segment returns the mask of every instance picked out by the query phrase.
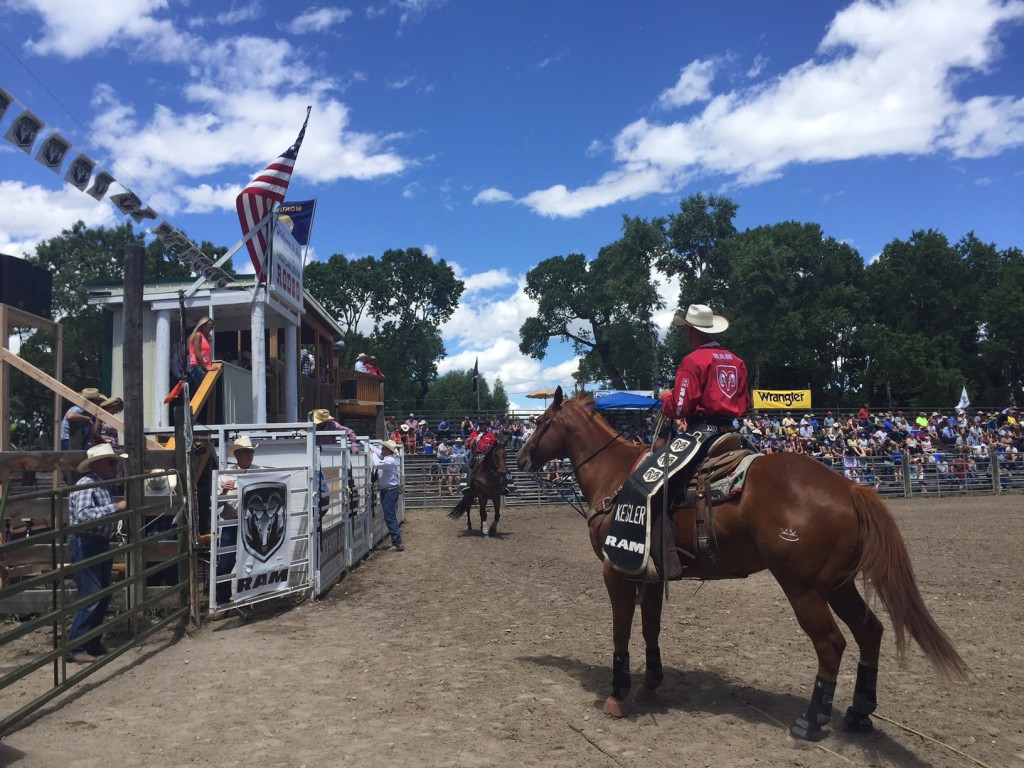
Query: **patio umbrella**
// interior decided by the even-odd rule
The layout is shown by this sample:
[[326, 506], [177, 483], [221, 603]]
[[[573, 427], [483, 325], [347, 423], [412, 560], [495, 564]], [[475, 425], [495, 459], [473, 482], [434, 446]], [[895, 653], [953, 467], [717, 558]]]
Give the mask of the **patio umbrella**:
[[541, 388], [531, 392], [526, 395], [527, 398], [538, 399], [544, 400], [545, 408], [547, 399], [551, 398], [555, 395], [555, 390], [551, 388]]

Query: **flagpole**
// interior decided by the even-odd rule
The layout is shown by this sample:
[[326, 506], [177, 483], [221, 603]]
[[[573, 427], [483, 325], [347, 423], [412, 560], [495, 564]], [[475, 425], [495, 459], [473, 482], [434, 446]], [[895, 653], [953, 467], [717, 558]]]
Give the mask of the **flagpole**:
[[307, 263], [307, 259], [309, 244], [315, 221], [315, 217], [318, 201], [319, 200], [314, 197], [313, 212], [310, 218], [309, 229], [307, 235], [305, 247], [303, 253], [303, 259], [302, 263], [304, 268]]

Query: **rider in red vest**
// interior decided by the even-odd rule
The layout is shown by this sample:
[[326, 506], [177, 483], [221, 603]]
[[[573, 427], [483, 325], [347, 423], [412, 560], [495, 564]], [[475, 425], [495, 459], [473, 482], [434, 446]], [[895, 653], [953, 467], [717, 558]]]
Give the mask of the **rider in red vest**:
[[[489, 428], [484, 428], [482, 432], [474, 430], [467, 438], [465, 443], [467, 450], [465, 467], [460, 484], [460, 488], [465, 496], [470, 490], [469, 476], [479, 462], [479, 458], [483, 457], [497, 444], [497, 433]], [[507, 495], [514, 493], [515, 487], [511, 481], [511, 474], [506, 471], [503, 475], [503, 493]]]

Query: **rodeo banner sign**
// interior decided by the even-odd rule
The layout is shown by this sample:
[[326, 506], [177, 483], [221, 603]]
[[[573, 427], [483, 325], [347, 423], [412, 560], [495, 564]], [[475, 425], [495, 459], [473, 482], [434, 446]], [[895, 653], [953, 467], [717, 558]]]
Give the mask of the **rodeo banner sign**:
[[289, 494], [287, 473], [260, 473], [237, 476], [239, 505], [238, 532], [236, 563], [236, 596], [248, 598], [287, 589], [291, 562], [291, 546], [289, 532]]
[[754, 389], [752, 394], [753, 408], [763, 410], [799, 409], [804, 410], [811, 410], [811, 390], [772, 390]]

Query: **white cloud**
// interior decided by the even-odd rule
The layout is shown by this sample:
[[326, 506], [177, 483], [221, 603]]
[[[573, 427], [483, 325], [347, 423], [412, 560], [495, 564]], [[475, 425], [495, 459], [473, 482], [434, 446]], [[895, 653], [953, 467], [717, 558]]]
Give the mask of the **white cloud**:
[[0, 181], [0, 198], [6, 202], [0, 209], [0, 253], [20, 256], [26, 253], [33, 253], [40, 242], [58, 236], [75, 222], [82, 219], [88, 227], [115, 226], [129, 220], [124, 217], [106, 200], [98, 201], [69, 185], [64, 185], [56, 191], [37, 185], [26, 185], [18, 181]]
[[218, 14], [215, 18], [216, 23], [223, 25], [232, 25], [247, 21], [258, 19], [261, 15], [262, 11], [260, 3], [255, 1], [240, 7]]
[[292, 34], [305, 34], [313, 32], [323, 32], [331, 27], [345, 22], [352, 14], [352, 10], [335, 8], [312, 8], [302, 13], [286, 25], [286, 30]]
[[[640, 119], [623, 128], [613, 141], [617, 168], [603, 174], [595, 183], [571, 189], [562, 183], [531, 192], [518, 200], [543, 216], [571, 217], [652, 193], [676, 192], [694, 178], [724, 176], [742, 186], [777, 178], [789, 165], [828, 162], [889, 155], [923, 155], [946, 151], [955, 157], [986, 157], [1024, 145], [1024, 101], [996, 96], [979, 96], [962, 103], [956, 99], [956, 86], [972, 73], [983, 74], [1001, 52], [996, 32], [1003, 23], [1024, 20], [1024, 3], [993, 0], [917, 0], [880, 4], [859, 0], [835, 16], [818, 49], [818, 55], [771, 80], [739, 90], [712, 96], [701, 113], [687, 120], [666, 124]], [[661, 96], [671, 104], [701, 94], [703, 67], [684, 69], [678, 83]]]
[[682, 69], [679, 79], [673, 87], [662, 92], [659, 97], [659, 105], [666, 110], [691, 104], [700, 101], [706, 101], [711, 95], [711, 86], [715, 73], [715, 62], [711, 60], [695, 60]]
[[42, 17], [43, 31], [39, 39], [26, 41], [25, 47], [37, 55], [56, 54], [68, 59], [78, 59], [97, 49], [133, 44], [150, 56], [165, 61], [183, 60], [190, 52], [194, 38], [177, 31], [171, 22], [157, 18], [156, 14], [167, 9], [169, 0], [127, 0], [93, 3], [76, 0], [12, 0], [10, 4], [17, 11], [38, 13]]
[[758, 54], [755, 58], [753, 63], [746, 73], [746, 77], [750, 79], [758, 77], [767, 65], [768, 61], [767, 57], [760, 54]]
[[494, 187], [490, 187], [479, 192], [472, 201], [474, 205], [501, 202], [506, 202], [514, 200], [514, 196], [503, 190]]

